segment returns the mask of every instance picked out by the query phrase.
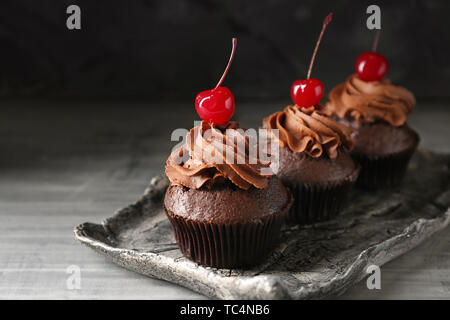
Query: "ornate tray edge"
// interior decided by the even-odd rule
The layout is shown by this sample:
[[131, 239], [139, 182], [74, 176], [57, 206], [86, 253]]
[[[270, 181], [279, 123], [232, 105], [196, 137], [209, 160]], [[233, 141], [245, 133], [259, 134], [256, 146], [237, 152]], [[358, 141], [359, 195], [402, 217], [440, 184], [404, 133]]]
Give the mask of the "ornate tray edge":
[[[183, 286], [212, 298], [227, 299], [311, 299], [324, 298], [332, 294], [342, 294], [352, 285], [358, 282], [367, 276], [366, 267], [372, 264], [380, 266], [415, 247], [436, 232], [446, 227], [450, 222], [450, 207], [441, 215], [433, 219], [417, 219], [400, 233], [361, 252], [343, 273], [325, 282], [314, 285], [301, 287], [294, 292], [290, 292], [285, 286], [279, 276], [271, 275], [259, 275], [251, 277], [227, 277], [221, 276], [207, 270], [205, 279], [198, 281], [194, 276], [197, 267], [195, 263], [188, 261], [179, 262], [179, 266], [183, 272], [176, 274], [171, 267], [173, 259], [150, 252], [143, 253], [127, 249], [116, 248], [106, 243], [89, 236], [86, 231], [92, 228], [102, 228], [106, 236], [109, 232], [107, 222], [127, 212], [149, 198], [160, 196], [166, 185], [165, 178], [160, 176], [152, 179], [149, 187], [139, 201], [118, 211], [111, 217], [105, 220], [101, 225], [87, 222], [79, 225], [74, 229], [75, 237], [83, 244], [108, 258], [115, 263], [125, 268], [139, 273], [168, 281]], [[425, 235], [421, 237], [415, 236], [414, 229], [426, 230]], [[135, 260], [141, 267], [126, 264], [123, 260]], [[181, 274], [184, 279], [179, 279]]]

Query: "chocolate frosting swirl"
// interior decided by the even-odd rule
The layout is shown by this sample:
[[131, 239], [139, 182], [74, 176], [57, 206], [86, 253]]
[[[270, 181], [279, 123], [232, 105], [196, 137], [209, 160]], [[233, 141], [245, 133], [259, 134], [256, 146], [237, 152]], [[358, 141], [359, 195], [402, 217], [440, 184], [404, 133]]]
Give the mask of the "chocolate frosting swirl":
[[[180, 148], [173, 151], [166, 163], [165, 171], [170, 181], [174, 184], [182, 185], [189, 188], [198, 189], [204, 186], [210, 188], [217, 183], [223, 183], [228, 180], [241, 189], [248, 190], [251, 186], [262, 189], [268, 186], [268, 179], [273, 174], [265, 174], [270, 173], [269, 163], [263, 164], [258, 158], [250, 157], [248, 137], [244, 135], [243, 129], [239, 130], [240, 126], [237, 122], [230, 122], [223, 126], [219, 126], [202, 121], [201, 125], [192, 128], [186, 137], [186, 143]], [[266, 168], [264, 174], [260, 173], [262, 168]]]
[[350, 137], [351, 129], [340, 124], [321, 112], [312, 107], [308, 108], [301, 108], [296, 106], [287, 106], [283, 111], [275, 113], [264, 119], [263, 126], [268, 129], [279, 129], [279, 135], [278, 139], [281, 147], [287, 147], [292, 151], [298, 153], [304, 152], [314, 158], [319, 158], [325, 152], [332, 160], [338, 156], [338, 147], [342, 145], [350, 150], [354, 146]]
[[326, 112], [329, 114], [334, 114], [341, 118], [349, 118], [358, 124], [365, 123], [372, 123], [378, 120], [383, 120], [394, 126], [400, 126], [404, 124], [406, 120], [406, 116], [411, 112], [414, 107], [416, 102], [413, 94], [403, 87], [392, 85], [389, 79], [385, 79], [378, 81], [367, 82], [358, 78], [356, 74], [353, 74], [343, 83], [333, 88], [329, 95], [329, 101], [326, 106]]

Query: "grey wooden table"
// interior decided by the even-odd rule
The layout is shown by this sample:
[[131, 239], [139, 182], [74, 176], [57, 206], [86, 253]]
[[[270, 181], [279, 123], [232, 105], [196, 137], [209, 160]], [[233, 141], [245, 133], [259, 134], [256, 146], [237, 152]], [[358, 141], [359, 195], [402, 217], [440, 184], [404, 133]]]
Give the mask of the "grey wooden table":
[[[169, 283], [145, 277], [123, 269], [105, 260], [92, 251], [80, 245], [73, 237], [73, 226], [85, 221], [98, 222], [112, 214], [115, 210], [135, 201], [145, 188], [151, 177], [163, 172], [164, 162], [171, 149], [170, 134], [174, 128], [190, 128], [193, 124], [194, 116], [192, 104], [157, 104], [105, 102], [58, 102], [2, 101], [0, 123], [0, 299], [204, 299], [200, 295]], [[450, 298], [450, 228], [440, 232], [412, 251], [385, 265], [381, 268], [382, 290], [367, 290], [364, 280], [340, 298], [355, 299], [368, 298], [381, 299]], [[450, 103], [420, 103], [410, 120], [411, 126], [417, 129], [422, 137], [421, 146], [437, 151], [450, 153]], [[238, 103], [236, 119], [248, 127], [258, 126], [260, 118], [284, 106], [280, 103]], [[67, 285], [67, 267], [79, 266], [81, 273], [81, 289], [72, 291]]]

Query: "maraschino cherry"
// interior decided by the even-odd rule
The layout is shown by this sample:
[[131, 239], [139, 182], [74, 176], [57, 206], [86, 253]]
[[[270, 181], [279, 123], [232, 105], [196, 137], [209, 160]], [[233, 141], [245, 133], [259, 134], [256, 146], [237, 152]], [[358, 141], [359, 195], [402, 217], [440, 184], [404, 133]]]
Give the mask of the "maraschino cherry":
[[220, 87], [229, 69], [235, 54], [237, 43], [237, 38], [232, 38], [232, 51], [226, 68], [223, 74], [215, 88], [201, 92], [196, 96], [195, 103], [195, 109], [202, 120], [212, 123], [222, 125], [227, 123], [231, 118], [234, 112], [235, 106], [234, 96], [230, 90], [226, 87]]
[[327, 25], [331, 22], [333, 14], [331, 13], [324, 19], [322, 29], [315, 47], [308, 71], [306, 80], [296, 80], [292, 83], [290, 92], [292, 100], [297, 106], [307, 108], [313, 106], [317, 107], [324, 93], [324, 87], [321, 81], [317, 79], [311, 79], [310, 77], [315, 58], [317, 54], [318, 48], [321, 41]]
[[357, 74], [360, 79], [367, 82], [374, 81], [380, 81], [384, 77], [387, 72], [388, 68], [388, 63], [386, 58], [376, 52], [379, 40], [381, 29], [379, 29], [376, 35], [371, 52], [365, 52], [358, 56], [355, 63], [355, 70]]

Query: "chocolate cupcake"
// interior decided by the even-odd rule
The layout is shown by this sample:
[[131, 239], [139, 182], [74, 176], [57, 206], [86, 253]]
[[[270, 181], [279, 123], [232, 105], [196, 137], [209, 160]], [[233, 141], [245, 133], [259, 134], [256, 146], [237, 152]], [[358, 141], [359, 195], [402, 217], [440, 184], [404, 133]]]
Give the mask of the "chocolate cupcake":
[[[164, 201], [165, 210], [170, 221], [179, 247], [184, 256], [202, 265], [219, 268], [239, 268], [250, 267], [261, 262], [278, 241], [281, 227], [292, 202], [292, 197], [277, 177], [272, 174], [268, 163], [263, 165], [259, 159], [250, 157], [248, 139], [235, 121], [219, 126], [203, 121], [201, 125], [191, 129], [186, 138], [186, 143], [171, 154], [166, 163], [166, 173], [171, 182], [167, 190]], [[243, 145], [245, 150], [238, 149]]]
[[289, 215], [290, 220], [299, 223], [311, 223], [330, 219], [338, 215], [344, 204], [348, 194], [358, 175], [359, 167], [352, 159], [349, 152], [353, 144], [350, 138], [350, 129], [338, 123], [313, 107], [301, 108], [296, 105], [286, 107], [283, 111], [275, 113], [264, 119], [263, 124], [264, 128], [271, 130], [272, 136], [271, 141], [279, 146], [278, 169], [272, 164], [273, 170], [280, 179], [291, 191], [295, 199]]
[[352, 136], [355, 145], [351, 155], [362, 165], [361, 172], [357, 182], [358, 186], [369, 188], [377, 188], [390, 187], [398, 184], [403, 178], [409, 161], [419, 142], [419, 135], [406, 124], [406, 118], [415, 106], [415, 99], [413, 94], [403, 87], [392, 85], [389, 79], [384, 79], [377, 81], [363, 81], [355, 74], [348, 78], [346, 82], [334, 87], [329, 95], [329, 101], [326, 106], [326, 112], [341, 122], [354, 129]]

